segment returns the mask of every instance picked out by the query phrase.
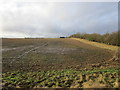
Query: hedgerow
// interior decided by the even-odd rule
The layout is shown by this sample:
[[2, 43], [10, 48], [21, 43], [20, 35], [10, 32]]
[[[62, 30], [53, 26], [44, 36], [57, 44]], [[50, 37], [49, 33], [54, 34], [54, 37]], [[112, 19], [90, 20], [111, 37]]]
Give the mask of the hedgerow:
[[120, 46], [119, 35], [118, 36], [119, 32], [120, 31], [116, 32], [115, 32], [103, 34], [93, 33], [94, 34], [81, 33], [77, 33], [70, 36], [69, 37], [77, 38], [86, 39], [90, 41], [98, 42], [107, 44], [111, 45]]

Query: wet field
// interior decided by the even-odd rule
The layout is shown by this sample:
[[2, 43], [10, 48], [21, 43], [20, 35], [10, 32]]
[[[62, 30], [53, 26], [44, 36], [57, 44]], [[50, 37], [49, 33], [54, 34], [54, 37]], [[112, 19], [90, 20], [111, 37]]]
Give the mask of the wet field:
[[53, 39], [3, 39], [2, 42], [3, 47], [2, 48], [2, 72], [3, 70], [2, 77], [2, 85], [3, 89], [24, 88], [26, 89], [31, 88], [83, 88], [118, 88], [119, 86], [119, 77], [118, 73], [119, 69], [119, 60], [116, 54], [116, 51], [103, 48], [95, 47], [95, 46], [72, 39], [68, 38], [60, 39], [62, 38], [55, 38]]
[[3, 72], [9, 71], [12, 70], [12, 71], [17, 70], [32, 71], [32, 70], [36, 71], [43, 70], [64, 69], [82, 69], [86, 68], [90, 69], [91, 68], [91, 64], [101, 64], [101, 65], [108, 60], [112, 58], [115, 52], [110, 50], [100, 48], [85, 44], [76, 40], [68, 39], [70, 38], [62, 39], [57, 38], [55, 39], [3, 39], [2, 56], [3, 68]]

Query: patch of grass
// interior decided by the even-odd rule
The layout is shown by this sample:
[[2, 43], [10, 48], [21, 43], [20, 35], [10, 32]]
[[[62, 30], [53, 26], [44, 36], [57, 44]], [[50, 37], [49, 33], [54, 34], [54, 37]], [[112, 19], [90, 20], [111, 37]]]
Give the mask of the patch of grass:
[[119, 72], [120, 70], [119, 68], [115, 69], [111, 68], [113, 69], [109, 68], [111, 69], [99, 69], [93, 70], [83, 71], [81, 72], [85, 74], [88, 73], [96, 73], [98, 72], [101, 73], [99, 72], [103, 73], [107, 73], [107, 72], [111, 73], [115, 72]]
[[[114, 84], [116, 81], [117, 83], [118, 75], [118, 69], [109, 69], [101, 70], [87, 71], [83, 71], [69, 70], [65, 69], [67, 70], [52, 70], [48, 71], [32, 72], [19, 72], [21, 71], [9, 72], [3, 73], [2, 82], [3, 80], [3, 88], [7, 88], [11, 87], [15, 88], [19, 86], [19, 87], [24, 88], [31, 88], [40, 87], [38, 88], [50, 87], [54, 88], [55, 87], [60, 87], [64, 88], [65, 86], [65, 88], [75, 86], [74, 83], [75, 85], [76, 81], [79, 87], [84, 87], [84, 83], [88, 82], [89, 80], [93, 80], [93, 84], [95, 80], [99, 81], [100, 84], [100, 82], [104, 82], [104, 84], [111, 85], [108, 87], [115, 87]], [[101, 80], [99, 79], [100, 77], [100, 75], [102, 75]]]
[[77, 40], [84, 43], [94, 46], [101, 48], [107, 49], [115, 51], [118, 51], [119, 46], [118, 48], [118, 46], [114, 46], [101, 43], [94, 42], [83, 39], [74, 38], [70, 38], [76, 40]]

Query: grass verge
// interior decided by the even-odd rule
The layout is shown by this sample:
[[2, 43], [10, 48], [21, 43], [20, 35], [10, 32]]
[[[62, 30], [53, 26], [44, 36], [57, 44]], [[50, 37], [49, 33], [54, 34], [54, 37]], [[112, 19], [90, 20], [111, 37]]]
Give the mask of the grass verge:
[[101, 48], [107, 49], [115, 51], [118, 51], [119, 47], [117, 46], [108, 45], [101, 43], [94, 42], [83, 39], [75, 38], [70, 38], [76, 40], [77, 40], [86, 44], [87, 44]]

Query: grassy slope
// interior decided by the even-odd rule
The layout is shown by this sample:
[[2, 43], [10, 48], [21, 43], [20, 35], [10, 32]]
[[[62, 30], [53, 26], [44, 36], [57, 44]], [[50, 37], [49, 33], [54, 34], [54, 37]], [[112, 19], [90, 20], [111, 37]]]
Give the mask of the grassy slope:
[[74, 38], [70, 38], [76, 40], [77, 40], [84, 43], [95, 46], [96, 47], [107, 49], [115, 51], [118, 51], [119, 46], [118, 48], [118, 46], [114, 46], [101, 43], [94, 42], [83, 39]]

